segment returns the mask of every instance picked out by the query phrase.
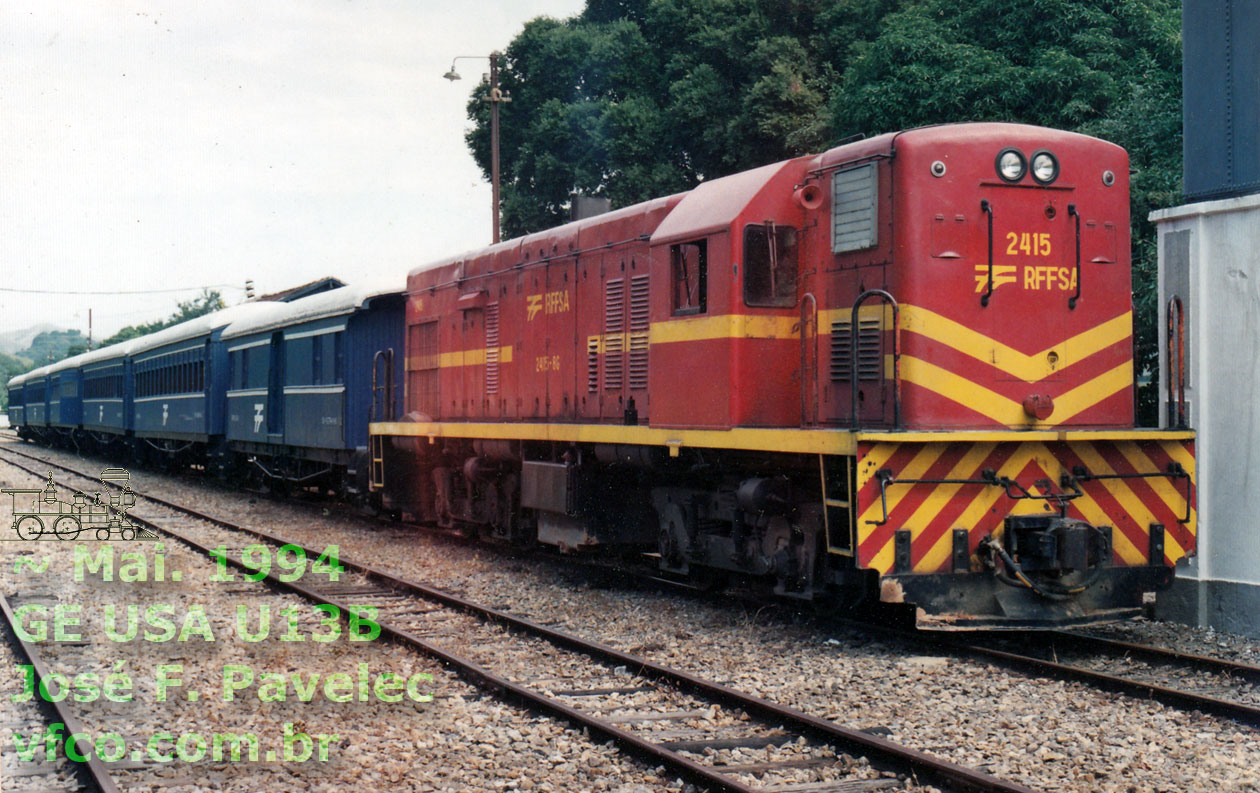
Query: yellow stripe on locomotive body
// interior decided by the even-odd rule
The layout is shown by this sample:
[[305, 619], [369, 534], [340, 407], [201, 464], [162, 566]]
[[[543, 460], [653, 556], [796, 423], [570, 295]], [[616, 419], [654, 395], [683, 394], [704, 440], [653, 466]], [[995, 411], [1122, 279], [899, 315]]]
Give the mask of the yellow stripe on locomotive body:
[[[885, 575], [895, 573], [925, 574], [952, 572], [954, 530], [966, 529], [971, 569], [980, 569], [975, 553], [986, 535], [1001, 540], [1008, 515], [1062, 515], [1111, 529], [1111, 567], [1171, 565], [1194, 552], [1197, 515], [1194, 506], [1194, 433], [1181, 431], [1087, 432], [973, 434], [965, 441], [952, 434], [908, 433], [903, 441], [897, 433], [859, 433], [855, 486], [857, 494], [855, 515], [858, 565]], [[909, 566], [897, 570], [894, 545], [898, 532], [909, 533]], [[1152, 559], [1151, 524], [1163, 526], [1162, 558]]]

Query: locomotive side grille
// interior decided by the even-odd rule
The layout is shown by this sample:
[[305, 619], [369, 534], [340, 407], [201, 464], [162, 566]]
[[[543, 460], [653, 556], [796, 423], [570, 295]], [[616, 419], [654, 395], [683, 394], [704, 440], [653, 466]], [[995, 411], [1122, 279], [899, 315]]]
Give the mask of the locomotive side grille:
[[853, 168], [836, 172], [833, 177], [832, 194], [832, 247], [834, 254], [874, 247], [878, 242], [878, 173], [874, 162]]
[[485, 311], [485, 389], [486, 395], [495, 395], [499, 393], [499, 365], [500, 361], [499, 340], [499, 304], [497, 301], [487, 305]]
[[[859, 319], [858, 340], [858, 381], [879, 381], [881, 374], [882, 333], [882, 320], [879, 316]], [[832, 322], [831, 330], [830, 378], [832, 382], [851, 382], [851, 323], [847, 319]]]
[[605, 303], [605, 344], [604, 367], [604, 388], [609, 389], [622, 389], [624, 380], [624, 363], [623, 359], [625, 320], [625, 279], [616, 279], [606, 282]]
[[630, 390], [646, 390], [648, 383], [648, 366], [649, 344], [648, 332], [650, 325], [649, 302], [649, 275], [642, 275], [631, 278], [630, 298], [629, 382]]
[[588, 337], [587, 344], [588, 368], [588, 392], [593, 393], [598, 392], [599, 384], [599, 360], [600, 340], [599, 336]]

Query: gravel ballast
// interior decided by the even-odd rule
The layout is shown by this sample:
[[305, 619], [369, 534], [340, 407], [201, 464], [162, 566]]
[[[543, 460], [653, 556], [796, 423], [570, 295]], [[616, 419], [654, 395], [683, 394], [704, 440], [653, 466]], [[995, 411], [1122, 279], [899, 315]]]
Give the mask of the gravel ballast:
[[[912, 747], [1043, 790], [1083, 791], [1260, 791], [1260, 731], [1227, 721], [1100, 692], [1083, 685], [1018, 675], [989, 664], [935, 655], [844, 629], [828, 629], [811, 620], [793, 621], [774, 608], [763, 611], [734, 602], [716, 603], [651, 591], [591, 587], [589, 577], [543, 557], [514, 557], [490, 547], [460, 545], [417, 529], [393, 527], [351, 516], [344, 508], [285, 504], [201, 484], [192, 479], [136, 473], [133, 487], [314, 545], [339, 543], [344, 555], [648, 657], [833, 720], [847, 727], [870, 730]], [[1105, 629], [1117, 638], [1245, 661], [1258, 658], [1256, 644], [1243, 638], [1162, 623], [1135, 622]], [[85, 469], [97, 464], [62, 454], [66, 463]]]

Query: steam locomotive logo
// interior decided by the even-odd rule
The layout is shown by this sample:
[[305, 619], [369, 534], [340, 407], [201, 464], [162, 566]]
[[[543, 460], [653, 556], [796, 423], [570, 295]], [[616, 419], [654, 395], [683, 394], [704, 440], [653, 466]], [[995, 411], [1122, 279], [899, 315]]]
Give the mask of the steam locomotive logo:
[[14, 521], [11, 526], [20, 540], [34, 540], [52, 538], [63, 540], [77, 540], [82, 532], [93, 532], [96, 540], [151, 540], [157, 538], [155, 534], [132, 523], [126, 514], [135, 503], [135, 497], [129, 485], [125, 484], [118, 490], [118, 484], [129, 481], [129, 472], [122, 468], [105, 468], [100, 475], [100, 480], [109, 494], [74, 492], [70, 502], [60, 500], [50, 471], [46, 486], [41, 489], [4, 489], [0, 491], [12, 497]]

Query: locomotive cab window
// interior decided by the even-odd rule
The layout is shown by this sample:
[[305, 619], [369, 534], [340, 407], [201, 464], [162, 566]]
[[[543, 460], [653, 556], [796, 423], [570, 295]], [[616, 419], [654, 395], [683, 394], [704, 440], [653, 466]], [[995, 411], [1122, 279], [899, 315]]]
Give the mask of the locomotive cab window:
[[673, 290], [672, 314], [677, 315], [699, 314], [707, 312], [707, 245], [705, 240], [674, 245], [670, 247]]
[[788, 226], [777, 226], [772, 222], [762, 225], [749, 225], [745, 227], [743, 264], [744, 270], [743, 294], [746, 305], [768, 307], [793, 307], [796, 302], [796, 286], [798, 270], [796, 229]]

